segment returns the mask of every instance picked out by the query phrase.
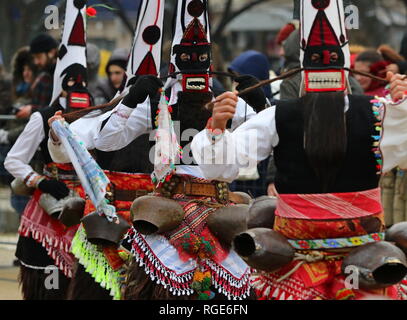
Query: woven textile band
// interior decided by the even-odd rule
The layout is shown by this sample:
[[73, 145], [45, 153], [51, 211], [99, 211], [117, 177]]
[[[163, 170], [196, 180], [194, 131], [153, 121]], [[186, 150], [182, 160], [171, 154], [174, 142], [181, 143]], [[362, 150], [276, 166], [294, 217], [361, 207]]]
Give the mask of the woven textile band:
[[360, 192], [342, 193], [312, 194], [283, 194], [279, 195], [276, 213], [277, 216], [290, 219], [319, 220], [346, 219], [352, 219], [370, 216], [377, 214], [383, 211], [380, 196], [380, 188]]
[[301, 250], [309, 250], [332, 249], [336, 249], [357, 247], [363, 245], [370, 243], [381, 241], [385, 240], [385, 233], [374, 233], [372, 234], [345, 238], [327, 239], [303, 240], [288, 240], [288, 241], [294, 249]]
[[63, 164], [51, 163], [43, 167], [43, 175], [47, 177], [52, 179], [52, 178], [60, 180], [79, 181], [79, 179], [72, 165], [68, 164]]

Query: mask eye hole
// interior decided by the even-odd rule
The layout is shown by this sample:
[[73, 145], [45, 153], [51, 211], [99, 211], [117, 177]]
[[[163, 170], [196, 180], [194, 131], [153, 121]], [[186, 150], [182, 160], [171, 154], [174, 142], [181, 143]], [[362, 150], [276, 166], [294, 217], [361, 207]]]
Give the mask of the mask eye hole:
[[181, 61], [185, 62], [190, 61], [190, 55], [186, 53], [182, 53], [180, 56]]
[[311, 61], [315, 63], [316, 63], [320, 62], [321, 58], [320, 54], [316, 53], [315, 53], [311, 55]]
[[199, 57], [199, 61], [201, 62], [204, 62], [208, 60], [208, 55], [207, 53], [203, 53], [205, 54], [201, 54]]
[[338, 54], [335, 52], [331, 52], [330, 57], [330, 61], [333, 62], [337, 62], [339, 58]]
[[75, 85], [75, 82], [72, 78], [68, 80], [67, 85], [69, 87], [71, 87]]

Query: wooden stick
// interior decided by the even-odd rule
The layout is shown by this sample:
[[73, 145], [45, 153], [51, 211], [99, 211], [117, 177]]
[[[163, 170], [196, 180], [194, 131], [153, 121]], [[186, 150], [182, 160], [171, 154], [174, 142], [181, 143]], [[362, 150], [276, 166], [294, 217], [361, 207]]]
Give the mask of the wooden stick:
[[238, 75], [227, 72], [211, 71], [210, 74], [213, 75], [224, 77], [236, 78]]
[[375, 80], [388, 83], [389, 81], [387, 79], [375, 76], [369, 73], [364, 72], [355, 70], [356, 69], [344, 68], [346, 70], [352, 73], [353, 73], [367, 77], [368, 77]]
[[[304, 68], [297, 68], [292, 70], [291, 70], [275, 78], [262, 81], [251, 87], [245, 89], [237, 93], [239, 94], [236, 95], [240, 96], [244, 95], [256, 89], [272, 83], [276, 81], [285, 79], [290, 77], [304, 70], [302, 69]], [[215, 99], [215, 101], [211, 102], [206, 105], [206, 109], [212, 112], [214, 107], [214, 104], [219, 102], [219, 100]]]
[[272, 83], [279, 80], [283, 80], [292, 76], [304, 70], [302, 69], [304, 68], [298, 68], [291, 70], [272, 79], [261, 81], [255, 85], [251, 87], [247, 88], [243, 90], [238, 93], [238, 96], [241, 96], [246, 94], [256, 89]]
[[63, 115], [63, 116], [68, 123], [70, 123], [92, 112], [93, 111], [102, 110], [107, 108], [112, 107], [120, 102], [126, 95], [127, 94], [121, 94], [121, 95], [117, 97], [111, 101], [105, 104], [100, 105], [98, 106], [90, 107], [80, 110], [68, 113]]

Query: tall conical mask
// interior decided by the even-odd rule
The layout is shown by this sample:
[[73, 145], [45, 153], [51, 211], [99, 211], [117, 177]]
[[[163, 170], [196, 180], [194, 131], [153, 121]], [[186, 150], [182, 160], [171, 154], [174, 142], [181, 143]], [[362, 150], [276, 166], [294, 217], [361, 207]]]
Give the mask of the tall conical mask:
[[126, 88], [134, 83], [138, 76], [145, 75], [153, 75], [158, 76], [160, 69], [163, 27], [165, 4], [165, 0], [143, 0], [140, 4], [138, 12], [139, 12], [134, 38], [133, 45], [127, 68], [127, 81]]
[[300, 28], [301, 35], [300, 40], [300, 58], [302, 66], [305, 69], [303, 73], [303, 84], [306, 92], [315, 92], [344, 91], [348, 86], [348, 72], [344, 69], [350, 67], [350, 59], [349, 42], [347, 36], [345, 25], [345, 17], [343, 4], [343, 0], [301, 0], [301, 4], [300, 19], [301, 23]]
[[54, 80], [52, 102], [53, 103], [57, 100], [63, 91], [67, 92], [67, 108], [85, 108], [90, 106], [90, 98], [87, 89], [87, 73], [86, 50], [86, 0], [67, 0], [66, 9], [62, 39], [59, 49], [58, 58], [54, 75]]
[[171, 60], [169, 73], [178, 72], [182, 72], [182, 90], [193, 92], [208, 92], [210, 84], [211, 53], [210, 34], [210, 29], [208, 13], [208, 0], [179, 0], [177, 4], [177, 8], [175, 20], [175, 28], [171, 56]]

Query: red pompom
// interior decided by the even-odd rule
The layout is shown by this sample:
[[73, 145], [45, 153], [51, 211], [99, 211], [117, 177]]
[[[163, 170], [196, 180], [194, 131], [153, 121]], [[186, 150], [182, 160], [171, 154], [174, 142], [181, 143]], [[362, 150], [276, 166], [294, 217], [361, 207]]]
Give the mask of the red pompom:
[[91, 17], [95, 17], [97, 14], [97, 10], [95, 8], [91, 7], [87, 8], [86, 12], [87, 16]]
[[294, 24], [290, 23], [289, 23], [283, 27], [280, 31], [277, 37], [277, 43], [280, 45], [282, 45], [285, 40], [287, 40], [287, 39], [296, 28]]

